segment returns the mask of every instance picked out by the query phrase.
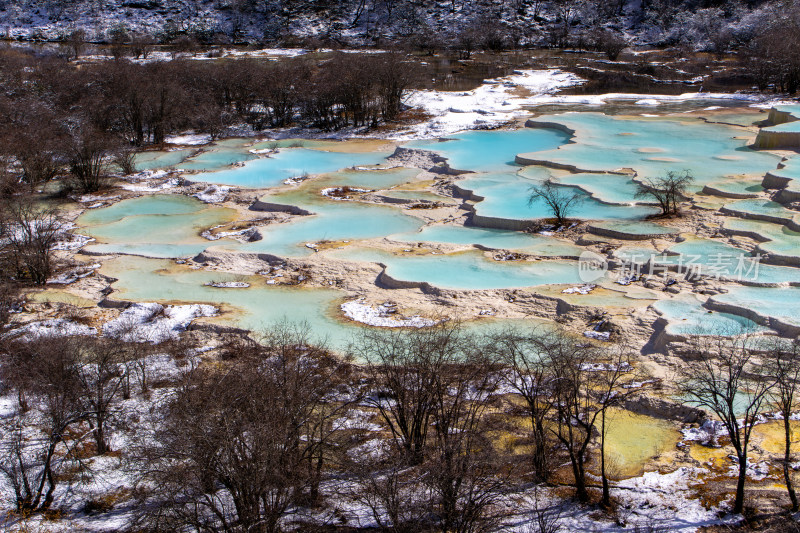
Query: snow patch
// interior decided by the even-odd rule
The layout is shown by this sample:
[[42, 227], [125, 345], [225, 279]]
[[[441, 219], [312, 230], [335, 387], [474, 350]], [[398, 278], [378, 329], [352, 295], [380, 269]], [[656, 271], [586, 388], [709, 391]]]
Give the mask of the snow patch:
[[90, 242], [96, 241], [95, 239], [88, 236], [77, 234], [67, 234], [68, 240], [61, 240], [54, 243], [51, 248], [52, 250], [69, 251], [77, 250], [83, 247]]
[[586, 295], [592, 292], [597, 286], [593, 284], [585, 284], [587, 285], [571, 287], [563, 290], [562, 289], [562, 293], [567, 294], [577, 294]]
[[156, 344], [176, 337], [181, 332], [196, 318], [213, 316], [217, 315], [217, 309], [211, 305], [199, 304], [171, 306], [163, 306], [157, 303], [134, 303], [124, 311], [116, 318], [103, 325], [103, 335], [122, 339], [128, 342], [149, 342]]
[[610, 332], [601, 332], [588, 330], [583, 333], [585, 337], [597, 340], [604, 341], [610, 341]]
[[352, 320], [373, 326], [384, 327], [427, 327], [435, 325], [436, 321], [418, 316], [414, 316], [405, 318], [397, 318], [390, 316], [394, 311], [394, 306], [379, 305], [377, 309], [359, 300], [355, 300], [344, 303], [340, 306], [345, 315]]
[[232, 187], [227, 186], [211, 185], [202, 191], [193, 195], [195, 197], [206, 203], [221, 203], [225, 201]]
[[[574, 74], [555, 69], [518, 71], [507, 77], [490, 80], [474, 90], [462, 92], [455, 92], [428, 90], [416, 91], [407, 97], [406, 104], [419, 108], [434, 118], [412, 128], [411, 132], [402, 133], [398, 138], [422, 138], [446, 135], [469, 129], [496, 127], [525, 114], [522, 108], [532, 103], [544, 94], [552, 93], [560, 89], [580, 84], [586, 81]], [[515, 95], [512, 91], [522, 88], [536, 96], [525, 96]]]
[[172, 144], [194, 146], [207, 144], [211, 142], [211, 136], [207, 134], [185, 134], [183, 135], [179, 135], [167, 136], [164, 140], [165, 143]]
[[205, 285], [217, 288], [246, 288], [250, 287], [250, 283], [242, 282], [230, 281], [228, 282], [210, 282]]
[[15, 329], [4, 335], [10, 337], [17, 337], [25, 339], [33, 339], [45, 337], [76, 336], [89, 336], [98, 334], [96, 329], [65, 318], [58, 318], [34, 322]]
[[54, 284], [71, 284], [78, 280], [86, 277], [92, 274], [97, 269], [101, 267], [101, 263], [96, 263], [91, 265], [76, 267], [47, 280], [47, 283]]

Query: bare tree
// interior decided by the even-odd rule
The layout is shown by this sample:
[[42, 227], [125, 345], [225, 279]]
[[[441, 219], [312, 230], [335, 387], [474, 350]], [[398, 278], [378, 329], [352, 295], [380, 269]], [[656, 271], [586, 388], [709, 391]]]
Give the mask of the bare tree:
[[115, 422], [118, 413], [117, 400], [121, 394], [126, 376], [125, 357], [125, 345], [116, 340], [89, 338], [90, 339], [73, 340], [79, 351], [79, 356], [77, 377], [85, 413], [93, 435], [98, 455], [112, 451], [107, 438], [109, 426]]
[[113, 144], [107, 135], [90, 127], [85, 127], [74, 135], [69, 150], [69, 162], [73, 186], [84, 193], [99, 191], [106, 184], [109, 178], [108, 172], [108, 157], [112, 154]]
[[147, 59], [153, 45], [154, 41], [152, 37], [148, 35], [134, 34], [131, 38], [131, 50], [134, 58], [138, 59], [140, 58]]
[[304, 330], [282, 326], [274, 329], [261, 340], [261, 344], [245, 343], [220, 369], [202, 368], [191, 370], [166, 410], [164, 419], [155, 430], [155, 447], [147, 450], [148, 473], [160, 488], [154, 497], [159, 503], [148, 508], [146, 518], [152, 528], [160, 530], [190, 526], [206, 531], [257, 531], [269, 533], [281, 530], [281, 521], [294, 505], [313, 496], [318, 486], [326, 445], [332, 433], [332, 420], [347, 405], [335, 400], [336, 384], [347, 375], [347, 365], [324, 350], [313, 346]]
[[724, 426], [736, 453], [738, 465], [738, 478], [733, 513], [743, 512], [748, 453], [751, 436], [758, 416], [767, 403], [768, 395], [774, 384], [774, 379], [766, 374], [750, 349], [750, 337], [746, 335], [731, 336], [710, 335], [693, 339], [689, 360], [682, 366], [680, 387], [688, 401], [715, 414]]
[[661, 176], [654, 178], [645, 178], [637, 186], [636, 198], [642, 198], [651, 197], [657, 201], [662, 211], [662, 216], [677, 215], [680, 213], [679, 202], [685, 197], [688, 187], [694, 182], [694, 178], [688, 169], [680, 173], [671, 170], [665, 176]]
[[66, 37], [65, 41], [71, 53], [71, 59], [77, 59], [82, 53], [86, 43], [86, 35], [84, 29], [75, 29]]
[[534, 488], [534, 493], [533, 520], [526, 532], [531, 533], [558, 533], [563, 529], [562, 524], [562, 517], [563, 511], [562, 507], [555, 505], [546, 506], [542, 504], [540, 493], [538, 488]]
[[39, 206], [30, 200], [20, 199], [10, 205], [8, 217], [3, 223], [11, 265], [14, 270], [18, 279], [28, 279], [37, 284], [44, 284], [51, 275], [54, 269], [52, 247], [64, 233], [64, 225], [60, 218], [55, 210]]
[[601, 505], [606, 508], [611, 508], [610, 487], [606, 457], [606, 441], [607, 433], [610, 427], [610, 421], [607, 416], [609, 409], [620, 404], [633, 390], [623, 388], [623, 380], [627, 381], [631, 379], [629, 373], [632, 369], [632, 352], [626, 345], [618, 344], [605, 349], [605, 359], [599, 368], [595, 367], [599, 375], [598, 383], [594, 391], [598, 395], [597, 402], [601, 410], [600, 431], [600, 453], [602, 492]]
[[112, 158], [113, 162], [125, 176], [136, 172], [135, 157], [136, 153], [133, 149], [124, 147], [115, 151]]
[[783, 471], [787, 492], [791, 502], [793, 513], [798, 510], [798, 500], [791, 476], [790, 469], [792, 454], [792, 441], [791, 414], [797, 409], [800, 386], [800, 343], [796, 340], [790, 344], [780, 339], [770, 349], [768, 355], [768, 371], [771, 378], [775, 380], [775, 386], [770, 392], [770, 404], [782, 415], [784, 428], [784, 448]]
[[423, 530], [428, 524], [429, 502], [424, 493], [422, 481], [423, 472], [407, 465], [407, 457], [399, 450], [388, 445], [385, 449], [379, 449], [374, 455], [366, 454], [352, 457], [345, 468], [355, 476], [356, 483], [350, 497], [367, 507], [376, 523], [382, 530], [407, 533]]
[[489, 360], [480, 353], [480, 343], [471, 342], [453, 354], [458, 358], [437, 372], [432, 390], [434, 403], [432, 418], [434, 438], [422, 467], [424, 484], [430, 488], [433, 498], [432, 510], [439, 516], [439, 528], [443, 533], [456, 532], [487, 531], [494, 520], [490, 511], [494, 503], [499, 500], [504, 479], [507, 475], [486, 430], [484, 415], [489, 405], [489, 396], [496, 388], [497, 377]]
[[406, 330], [381, 330], [365, 332], [351, 348], [356, 357], [365, 361], [368, 374], [375, 389], [364, 401], [376, 408], [387, 425], [397, 446], [407, 454], [407, 460], [411, 465], [422, 462], [435, 401], [433, 387], [444, 368], [461, 348], [462, 339], [459, 327], [455, 324], [443, 324], [435, 327]]
[[585, 198], [576, 192], [567, 192], [566, 187], [561, 187], [549, 179], [541, 185], [531, 187], [528, 202], [529, 206], [541, 200], [548, 207], [556, 221], [558, 226], [564, 226], [570, 214]]
[[550, 358], [549, 347], [555, 340], [551, 331], [536, 330], [523, 334], [513, 330], [506, 330], [493, 337], [489, 347], [499, 363], [506, 366], [508, 371], [504, 376], [505, 382], [524, 399], [531, 425], [531, 439], [533, 443], [532, 462], [537, 481], [546, 482], [550, 475], [552, 461], [551, 456], [550, 432], [548, 428], [548, 418], [554, 408], [553, 385], [553, 364]]
[[606, 374], [617, 375], [626, 370], [624, 367], [608, 361], [606, 355], [596, 347], [582, 343], [577, 343], [566, 334], [562, 334], [555, 337], [549, 348], [556, 376], [554, 389], [556, 424], [552, 431], [568, 452], [576, 486], [576, 496], [581, 501], [586, 503], [589, 499], [586, 483], [585, 467], [588, 449], [600, 418], [607, 408], [609, 397], [604, 386], [613, 381]]
[[17, 391], [20, 401], [8, 432], [8, 437], [0, 445], [0, 471], [14, 492], [13, 498], [17, 511], [24, 512], [47, 510], [52, 506], [62, 467], [79, 460], [72, 450], [81, 442], [80, 434], [76, 439], [68, 436], [69, 430], [85, 419], [85, 412], [81, 401], [77, 375], [77, 353], [73, 345], [51, 336], [15, 342], [3, 356], [2, 371], [3, 383]]
[[609, 60], [616, 61], [621, 53], [628, 45], [627, 41], [621, 34], [606, 30], [602, 30], [597, 37], [597, 46], [601, 51], [605, 53]]

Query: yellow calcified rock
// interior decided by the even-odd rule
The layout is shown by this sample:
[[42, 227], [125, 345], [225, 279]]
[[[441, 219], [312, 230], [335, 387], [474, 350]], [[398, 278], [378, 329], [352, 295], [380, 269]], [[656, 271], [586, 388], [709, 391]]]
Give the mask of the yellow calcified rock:
[[767, 131], [762, 129], [758, 134], [754, 143], [755, 148], [763, 149], [796, 148], [800, 148], [800, 132], [795, 132]]
[[617, 409], [612, 409], [609, 413], [606, 442], [607, 452], [607, 464], [612, 464], [618, 475], [624, 477], [640, 475], [654, 458], [673, 449], [680, 438], [680, 432], [668, 421]]

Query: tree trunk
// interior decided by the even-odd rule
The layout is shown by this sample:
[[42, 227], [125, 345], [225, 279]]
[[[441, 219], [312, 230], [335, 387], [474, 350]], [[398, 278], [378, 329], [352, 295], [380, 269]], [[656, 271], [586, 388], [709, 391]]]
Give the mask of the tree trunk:
[[601, 465], [602, 495], [601, 506], [609, 509], [611, 504], [610, 497], [610, 491], [609, 482], [606, 474], [605, 451], [605, 440], [606, 432], [605, 425], [606, 419], [604, 410], [601, 416], [601, 438], [600, 445]]
[[789, 469], [789, 466], [791, 458], [791, 427], [789, 417], [789, 413], [785, 411], [784, 416], [785, 444], [785, 453], [783, 465], [783, 472], [788, 494], [792, 505], [792, 511], [795, 512], [798, 510], [798, 500], [793, 486]]
[[739, 456], [739, 470], [735, 500], [733, 510], [733, 514], [740, 514], [743, 512], [744, 498], [744, 493], [746, 477], [747, 457], [745, 454]]
[[585, 503], [589, 501], [589, 495], [586, 487], [584, 470], [581, 458], [577, 456], [570, 450], [570, 456], [576, 488], [576, 497], [580, 502]]
[[537, 481], [542, 482], [546, 482], [548, 477], [548, 470], [547, 466], [548, 462], [547, 453], [546, 431], [543, 424], [542, 420], [533, 419], [532, 423], [534, 430], [534, 441], [533, 466]]

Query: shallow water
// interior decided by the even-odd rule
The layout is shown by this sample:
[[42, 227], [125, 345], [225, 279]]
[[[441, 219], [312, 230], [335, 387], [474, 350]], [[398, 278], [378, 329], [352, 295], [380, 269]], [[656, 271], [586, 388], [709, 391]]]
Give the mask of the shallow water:
[[568, 135], [558, 130], [523, 128], [511, 131], [470, 131], [446, 138], [444, 142], [437, 140], [413, 141], [405, 145], [408, 147], [435, 151], [448, 159], [449, 165], [453, 168], [478, 172], [504, 171], [507, 167], [518, 167], [514, 159], [519, 153], [553, 149], [566, 143], [569, 139]]
[[205, 209], [207, 205], [195, 198], [181, 195], [163, 194], [156, 194], [125, 200], [104, 208], [85, 211], [76, 221], [80, 225], [93, 225], [106, 224], [118, 221], [130, 216], [145, 215], [170, 215], [194, 213]]
[[561, 184], [577, 187], [589, 193], [593, 198], [602, 202], [618, 204], [642, 203], [643, 199], [635, 197], [639, 185], [629, 177], [611, 174], [584, 174], [569, 174], [558, 177], [556, 181]]
[[656, 301], [653, 306], [669, 323], [666, 328], [667, 333], [682, 335], [735, 335], [765, 331], [765, 328], [746, 318], [736, 315], [708, 310], [702, 306], [702, 302], [691, 295], [681, 295], [674, 298]]
[[236, 164], [255, 159], [258, 157], [254, 154], [250, 153], [245, 147], [229, 147], [223, 145], [209, 148], [196, 156], [188, 159], [180, 164], [180, 169], [187, 170], [210, 171], [224, 168]]
[[134, 158], [136, 171], [162, 169], [170, 168], [177, 166], [195, 151], [191, 149], [181, 149], [183, 150], [163, 151], [147, 151], [137, 153]]
[[641, 415], [619, 409], [611, 408], [607, 416], [606, 448], [607, 452], [606, 461], [610, 472], [623, 476], [634, 476], [641, 475], [645, 466], [649, 461], [674, 448], [676, 443], [680, 440], [680, 434], [669, 421]]
[[677, 233], [677, 230], [654, 222], [646, 221], [610, 221], [606, 222], [601, 222], [592, 224], [593, 227], [602, 228], [617, 231], [631, 235], [665, 235]]
[[[145, 302], [178, 303], [209, 303], [222, 307], [223, 314], [203, 321], [236, 326], [258, 332], [279, 322], [304, 323], [308, 325], [313, 338], [324, 340], [335, 350], [343, 352], [356, 335], [363, 331], [364, 326], [342, 318], [338, 307], [345, 294], [339, 291], [314, 288], [277, 286], [266, 285], [266, 279], [260, 276], [239, 276], [227, 273], [196, 270], [164, 260], [139, 257], [125, 257], [107, 261], [100, 270], [103, 274], [117, 278], [111, 298]], [[482, 319], [465, 323], [466, 330], [475, 334], [488, 334], [498, 329], [509, 328], [521, 330], [544, 323], [536, 319], [513, 320]], [[242, 281], [251, 283], [251, 287], [223, 289], [207, 286], [207, 282]]]
[[[279, 322], [308, 323], [314, 336], [319, 339], [327, 339], [339, 348], [343, 348], [360, 327], [354, 325], [336, 322], [333, 316], [342, 293], [331, 290], [268, 286], [265, 278], [258, 276], [236, 276], [232, 274], [191, 269], [168, 261], [133, 257], [127, 257], [105, 262], [100, 272], [118, 279], [113, 285], [115, 290], [111, 298], [145, 302], [180, 303], [209, 303], [223, 307], [224, 313], [210, 322], [231, 324], [258, 332]], [[235, 288], [225, 289], [206, 286], [206, 282], [243, 281], [251, 283], [251, 287], [246, 289]]]
[[761, 179], [755, 180], [750, 180], [741, 179], [737, 180], [729, 180], [717, 182], [713, 182], [709, 184], [710, 187], [721, 192], [726, 193], [745, 195], [757, 195], [763, 192], [764, 189], [761, 185]]
[[412, 282], [425, 282], [440, 288], [453, 289], [491, 289], [518, 288], [554, 284], [581, 284], [577, 264], [572, 261], [547, 260], [541, 261], [495, 261], [487, 258], [480, 252], [464, 252], [452, 254], [408, 255], [394, 255], [387, 252], [365, 249], [345, 249], [334, 254], [338, 258], [352, 260], [381, 263], [385, 265], [387, 274], [397, 280]]
[[765, 215], [770, 217], [784, 219], [788, 221], [793, 220], [799, 213], [796, 211], [790, 210], [776, 202], [761, 198], [755, 199], [745, 199], [732, 202], [725, 204], [725, 207], [735, 211], [749, 214], [757, 216], [760, 215]]
[[516, 250], [540, 256], [579, 256], [583, 249], [569, 242], [563, 241], [550, 237], [517, 232], [465, 226], [452, 226], [436, 225], [424, 227], [420, 232], [394, 235], [389, 238], [410, 242], [447, 243], [461, 245], [469, 245], [474, 244], [484, 246], [488, 248]]
[[325, 177], [332, 185], [356, 187], [357, 188], [366, 188], [378, 190], [386, 189], [410, 182], [421, 172], [417, 169], [409, 168], [394, 168], [383, 170], [343, 170], [329, 174]]
[[[520, 220], [547, 218], [552, 217], [552, 213], [542, 201], [538, 200], [529, 205], [528, 199], [531, 193], [531, 187], [541, 182], [532, 180], [530, 171], [525, 177], [511, 173], [501, 173], [483, 174], [476, 177], [469, 177], [458, 182], [459, 187], [470, 190], [485, 199], [475, 205], [477, 213], [484, 216]], [[630, 220], [641, 219], [648, 215], [658, 213], [657, 209], [644, 206], [628, 206], [605, 204], [590, 197], [588, 193], [573, 189], [574, 193], [582, 199], [581, 203], [577, 204], [567, 216], [587, 220]]]
[[800, 288], [794, 287], [753, 287], [744, 286], [740, 287], [732, 287], [728, 293], [713, 296], [713, 300], [753, 311], [762, 316], [771, 317], [795, 326], [800, 326], [800, 308], [797, 304], [800, 299]]
[[597, 113], [567, 113], [540, 117], [536, 120], [563, 124], [577, 132], [576, 143], [564, 145], [557, 149], [530, 154], [531, 159], [552, 161], [590, 171], [610, 171], [631, 167], [643, 176], [658, 176], [670, 171], [690, 170], [695, 178], [695, 188], [727, 176], [740, 175], [762, 175], [767, 171], [776, 167], [779, 159], [776, 155], [747, 149], [747, 134], [736, 128], [718, 124], [709, 124], [696, 119], [675, 120], [621, 117], [613, 117]]
[[725, 228], [736, 231], [754, 233], [770, 240], [758, 243], [758, 248], [767, 253], [772, 253], [784, 256], [800, 257], [800, 233], [790, 230], [785, 225], [756, 220], [732, 218], [728, 218], [724, 224]]
[[390, 154], [383, 152], [348, 153], [344, 152], [330, 152], [301, 148], [287, 148], [269, 156], [247, 161], [241, 166], [224, 170], [193, 175], [189, 179], [193, 181], [199, 181], [253, 188], [261, 188], [279, 186], [288, 178], [327, 173], [350, 167], [380, 164]]
[[193, 256], [207, 248], [212, 242], [200, 236], [200, 232], [215, 226], [232, 222], [237, 217], [234, 209], [209, 206], [194, 198], [178, 195], [151, 195], [123, 201], [106, 208], [88, 211], [76, 220], [82, 232], [97, 239], [98, 243], [85, 247], [87, 251], [99, 253], [122, 253], [164, 258]]
[[[421, 220], [404, 214], [399, 210], [390, 207], [349, 202], [338, 202], [330, 200], [317, 203], [307, 203], [302, 206], [311, 210], [316, 214], [309, 216], [299, 217], [288, 223], [271, 225], [260, 228], [263, 239], [251, 243], [232, 245], [226, 245], [226, 249], [234, 250], [250, 253], [267, 253], [281, 256], [302, 257], [314, 252], [304, 244], [331, 241], [367, 239], [389, 235], [395, 232], [404, 232], [415, 231], [424, 224]], [[273, 200], [281, 203], [281, 198], [277, 197]]]

